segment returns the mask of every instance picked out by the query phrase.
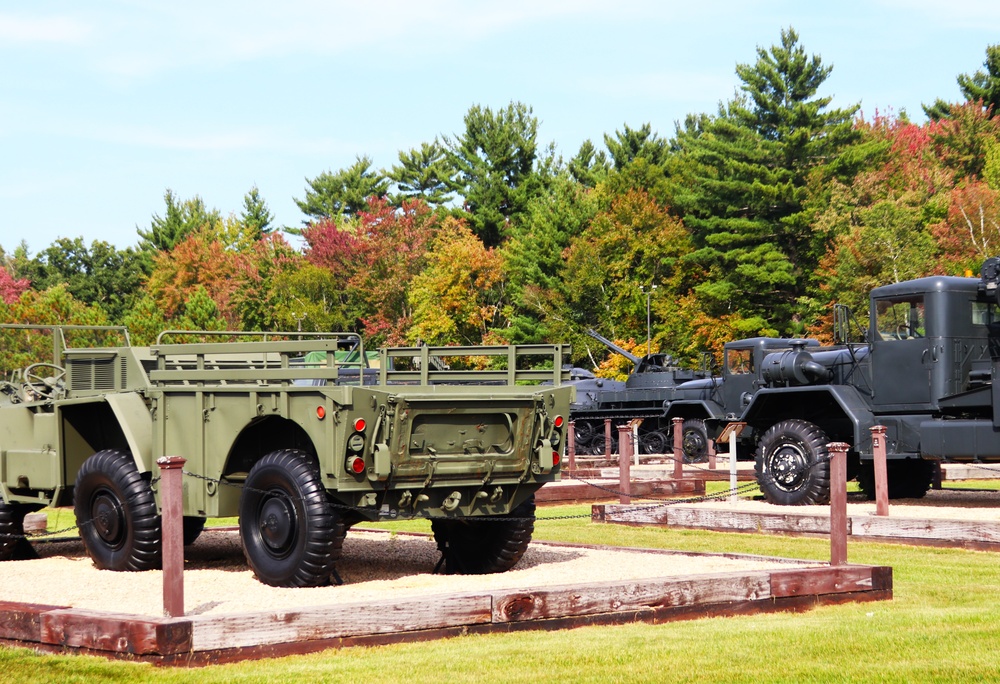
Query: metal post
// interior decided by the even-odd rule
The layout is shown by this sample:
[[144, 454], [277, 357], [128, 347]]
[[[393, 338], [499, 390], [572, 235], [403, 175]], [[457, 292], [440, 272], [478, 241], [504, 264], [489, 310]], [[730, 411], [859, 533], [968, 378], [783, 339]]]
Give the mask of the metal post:
[[737, 475], [737, 434], [730, 434], [728, 444], [730, 479], [730, 502], [735, 504], [738, 500], [738, 496], [737, 492], [738, 488], [737, 484], [738, 480]]
[[830, 456], [830, 516], [831, 566], [840, 566], [847, 564], [847, 513], [846, 500], [846, 454], [851, 445], [843, 442], [832, 442], [827, 445]]
[[568, 423], [567, 440], [567, 447], [568, 469], [569, 473], [571, 474], [575, 473], [576, 466], [575, 462], [576, 450], [575, 420], [570, 420]]
[[709, 439], [707, 444], [708, 464], [708, 468], [714, 471], [717, 467], [717, 456], [715, 440]]
[[639, 459], [640, 445], [638, 432], [639, 426], [643, 419], [636, 419], [638, 420], [629, 421], [633, 457], [633, 464], [637, 466], [639, 465]]
[[886, 448], [885, 435], [887, 428], [881, 425], [877, 425], [870, 428], [872, 437], [874, 477], [875, 482], [876, 516], [889, 516]]
[[673, 478], [678, 479], [683, 479], [683, 463], [684, 459], [683, 446], [683, 425], [684, 419], [679, 417], [672, 418], [673, 430], [673, 451], [674, 463]]
[[163, 611], [166, 617], [179, 617], [184, 615], [183, 554], [183, 469], [186, 459], [176, 456], [158, 458], [157, 463], [161, 470], [162, 532]]
[[630, 487], [630, 471], [632, 452], [631, 428], [628, 424], [618, 425], [619, 437], [619, 460], [620, 480], [619, 484], [620, 492], [620, 504], [631, 504]]

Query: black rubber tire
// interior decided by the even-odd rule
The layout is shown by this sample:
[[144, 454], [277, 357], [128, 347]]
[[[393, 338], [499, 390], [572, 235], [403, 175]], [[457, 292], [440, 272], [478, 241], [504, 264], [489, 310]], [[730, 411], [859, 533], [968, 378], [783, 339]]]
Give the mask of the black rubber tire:
[[708, 462], [708, 449], [709, 443], [707, 429], [703, 419], [686, 419], [682, 425], [682, 446], [684, 462], [690, 464]]
[[509, 515], [510, 520], [444, 519], [433, 519], [431, 525], [435, 540], [444, 560], [443, 570], [444, 574], [488, 574], [504, 572], [512, 568], [522, 557], [530, 542], [534, 530], [535, 502], [533, 493], [528, 499], [513, 509]]
[[760, 439], [755, 465], [757, 481], [767, 501], [779, 505], [811, 505], [828, 503], [830, 495], [830, 470], [827, 445], [830, 440], [824, 431], [812, 423], [796, 419], [780, 421], [766, 431]]
[[321, 586], [329, 583], [342, 548], [346, 527], [329, 503], [318, 467], [306, 453], [298, 450], [278, 450], [265, 455], [250, 469], [241, 497], [239, 507], [239, 529], [246, 559], [260, 581], [270, 586], [287, 587]]
[[[906, 459], [898, 460], [894, 459], [886, 461], [887, 471], [888, 498], [892, 499], [911, 498], [923, 498], [931, 486], [933, 475], [933, 462], [921, 459]], [[858, 477], [859, 486], [868, 500], [876, 500], [876, 490], [874, 472], [874, 462], [865, 460], [861, 465]]]
[[114, 449], [99, 451], [87, 459], [77, 473], [74, 495], [74, 510], [81, 537], [88, 554], [98, 568], [120, 571], [142, 571], [158, 568], [162, 565], [161, 522], [150, 482], [140, 474], [131, 455]]
[[0, 561], [10, 560], [14, 558], [19, 543], [23, 538], [23, 525], [24, 513], [17, 507], [0, 500]]
[[193, 516], [184, 516], [182, 521], [183, 531], [183, 546], [191, 546], [198, 538], [204, 529], [206, 521], [204, 518]]

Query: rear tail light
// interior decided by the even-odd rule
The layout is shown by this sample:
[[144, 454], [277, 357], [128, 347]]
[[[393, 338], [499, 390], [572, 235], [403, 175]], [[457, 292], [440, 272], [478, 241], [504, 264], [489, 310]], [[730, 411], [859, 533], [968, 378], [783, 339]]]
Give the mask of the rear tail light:
[[356, 456], [350, 456], [347, 460], [346, 465], [349, 472], [356, 474], [360, 474], [364, 472], [366, 467], [363, 458]]
[[354, 422], [354, 430], [358, 432], [363, 432], [366, 428], [366, 421], [362, 418], [357, 418]]

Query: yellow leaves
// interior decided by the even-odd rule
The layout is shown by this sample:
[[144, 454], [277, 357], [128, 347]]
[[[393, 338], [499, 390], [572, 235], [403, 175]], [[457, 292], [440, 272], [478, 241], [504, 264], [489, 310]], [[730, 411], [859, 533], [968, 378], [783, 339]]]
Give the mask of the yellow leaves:
[[467, 343], [481, 339], [499, 312], [497, 287], [501, 281], [501, 258], [495, 250], [486, 247], [464, 222], [450, 218], [442, 224], [431, 245], [425, 269], [414, 278], [409, 298], [413, 313], [413, 326], [410, 333], [411, 341], [422, 340], [431, 344]]

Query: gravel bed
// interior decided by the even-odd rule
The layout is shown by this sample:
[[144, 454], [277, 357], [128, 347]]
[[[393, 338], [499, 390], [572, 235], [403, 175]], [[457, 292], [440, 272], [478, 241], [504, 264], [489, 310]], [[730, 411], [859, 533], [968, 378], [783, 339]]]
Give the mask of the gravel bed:
[[[348, 534], [338, 569], [344, 585], [301, 589], [272, 588], [258, 582], [244, 560], [238, 532], [206, 530], [194, 545], [186, 549], [185, 608], [187, 615], [222, 614], [285, 610], [342, 603], [391, 601], [395, 598], [496, 589], [529, 589], [538, 587], [713, 573], [739, 572], [788, 567], [788, 561], [714, 556], [598, 549], [532, 543], [517, 567], [505, 573], [474, 576], [438, 575], [432, 574], [439, 557], [435, 543], [429, 537], [353, 530]], [[80, 541], [35, 544], [41, 559], [0, 562], [0, 601], [28, 602], [147, 616], [162, 616], [162, 574], [158, 571], [132, 573], [97, 570], [86, 555]]]

